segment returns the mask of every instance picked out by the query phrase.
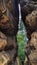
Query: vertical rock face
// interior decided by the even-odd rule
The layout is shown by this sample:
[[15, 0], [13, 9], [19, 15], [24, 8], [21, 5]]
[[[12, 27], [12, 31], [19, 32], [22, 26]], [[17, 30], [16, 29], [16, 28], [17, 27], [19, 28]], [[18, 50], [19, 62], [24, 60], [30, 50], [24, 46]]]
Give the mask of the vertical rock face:
[[28, 56], [30, 60], [31, 65], [37, 65], [37, 32], [33, 32], [31, 35], [31, 39], [29, 43], [31, 47], [30, 46], [30, 51], [31, 51], [29, 55]]
[[[8, 0], [7, 1], [5, 0], [5, 8], [6, 8], [6, 12], [7, 14], [6, 15], [3, 15], [3, 19], [0, 21], [1, 22], [1, 24], [0, 24], [1, 26], [0, 27], [2, 31], [5, 32], [5, 34], [9, 34], [9, 35], [16, 35], [18, 30], [18, 20], [19, 20], [19, 17], [18, 17], [19, 15], [18, 15], [18, 4], [17, 4], [17, 1], [10, 0], [9, 1]], [[2, 4], [1, 6], [3, 6]], [[6, 21], [5, 23], [4, 21]], [[1, 8], [0, 9], [2, 10]], [[11, 32], [9, 33], [9, 32]], [[8, 16], [8, 17], [7, 17]], [[3, 22], [3, 23], [2, 23]], [[6, 25], [5, 24], [6, 24]], [[16, 31], [15, 31], [16, 30]], [[14, 33], [15, 32], [15, 33]]]
[[36, 1], [34, 0], [20, 0], [21, 8], [22, 19], [26, 28], [27, 34], [27, 36], [29, 40], [26, 47], [26, 56], [25, 65], [37, 65], [37, 0]]
[[[13, 65], [15, 61], [17, 56], [17, 52], [18, 48], [16, 36], [18, 29], [19, 13], [18, 10], [18, 2], [20, 1], [16, 0], [0, 0], [0, 50], [2, 53], [3, 49], [7, 54], [8, 52], [10, 59], [11, 57], [11, 64], [10, 65], [12, 64]], [[37, 0], [36, 1], [34, 0], [20, 0], [21, 9], [22, 19], [26, 28], [27, 32], [27, 36], [29, 40], [26, 48], [26, 63], [24, 64], [29, 65], [37, 65], [37, 58], [36, 60], [37, 56]], [[33, 56], [33, 57], [32, 58], [32, 56]]]
[[[28, 37], [30, 38], [30, 36], [32, 33], [37, 30], [37, 10], [34, 10], [34, 11], [33, 10], [31, 14], [29, 14], [26, 16], [26, 19], [25, 22], [27, 26], [26, 28], [27, 28], [27, 34], [29, 33]], [[30, 32], [29, 32], [30, 31]]]
[[[17, 0], [4, 0], [4, 4], [2, 4], [1, 3], [3, 3], [2, 0], [1, 1], [0, 4], [0, 33], [1, 31], [0, 36], [0, 44], [1, 42], [0, 46], [0, 50], [2, 53], [3, 49], [7, 54], [9, 54], [11, 62], [9, 65], [11, 65], [15, 64], [16, 59], [17, 55], [17, 52], [18, 48], [16, 36], [18, 29], [18, 22], [19, 18], [18, 15], [19, 17], [18, 12], [18, 4]], [[5, 9], [4, 7], [5, 5]], [[6, 8], [6, 12], [5, 10]], [[4, 5], [4, 6], [3, 7], [3, 5]], [[3, 37], [3, 38], [2, 39], [2, 37]], [[4, 65], [4, 64], [3, 63], [3, 65]], [[8, 64], [7, 63], [7, 65], [8, 65]]]

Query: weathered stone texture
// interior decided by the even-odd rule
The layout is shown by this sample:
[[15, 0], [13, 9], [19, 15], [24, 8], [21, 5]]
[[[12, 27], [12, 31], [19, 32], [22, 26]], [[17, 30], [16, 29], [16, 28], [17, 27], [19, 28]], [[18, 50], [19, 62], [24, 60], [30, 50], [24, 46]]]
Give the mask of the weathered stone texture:
[[[0, 52], [2, 53], [2, 51], [6, 52], [6, 54], [8, 54], [10, 58], [11, 62], [10, 64], [5, 64], [6, 65], [15, 65], [15, 63], [18, 51], [17, 52], [18, 48], [16, 35], [18, 30], [18, 19], [19, 19], [18, 15], [19, 17], [18, 12], [18, 7], [15, 2], [17, 1], [13, 0], [14, 1], [11, 0], [11, 3], [10, 0], [4, 0], [4, 4], [2, 0], [0, 2], [0, 3]], [[8, 60], [7, 58], [6, 60]], [[1, 5], [1, 3], [2, 3], [2, 4]], [[3, 8], [3, 9], [2, 10], [2, 8]], [[5, 10], [6, 10], [6, 11], [5, 12]], [[2, 54], [2, 55], [3, 55], [4, 54]], [[2, 62], [1, 61], [1, 63], [2, 63]], [[3, 65], [4, 65], [4, 64], [3, 64]]]
[[29, 39], [26, 47], [26, 54], [25, 65], [37, 65], [37, 0], [36, 1], [34, 0], [20, 0], [21, 8], [22, 19], [26, 28], [27, 34], [27, 38]]
[[[17, 39], [16, 36], [18, 29], [18, 22], [19, 24], [18, 20], [19, 22], [19, 17], [18, 4], [18, 0], [4, 0], [4, 4], [3, 5], [3, 0], [1, 0], [0, 3], [0, 51], [4, 51], [3, 50], [7, 53], [8, 53], [11, 58], [12, 62], [12, 65], [14, 65], [14, 63], [16, 60], [17, 55], [18, 51]], [[26, 51], [26, 64], [24, 65], [37, 65], [36, 61], [37, 63], [37, 0], [36, 1], [34, 0], [20, 0], [21, 10], [22, 19], [24, 24], [26, 28], [27, 34], [27, 36], [29, 40], [27, 44]], [[1, 5], [1, 3], [2, 3], [2, 4]], [[11, 64], [10, 63], [10, 65], [11, 65]]]

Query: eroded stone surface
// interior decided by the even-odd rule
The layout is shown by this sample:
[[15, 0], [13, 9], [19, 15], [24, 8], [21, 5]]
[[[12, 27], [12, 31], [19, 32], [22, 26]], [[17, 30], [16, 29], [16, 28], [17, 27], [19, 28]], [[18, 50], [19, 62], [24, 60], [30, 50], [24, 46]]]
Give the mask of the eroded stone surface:
[[9, 64], [11, 61], [9, 54], [4, 51], [2, 52], [0, 52], [0, 65], [9, 65]]

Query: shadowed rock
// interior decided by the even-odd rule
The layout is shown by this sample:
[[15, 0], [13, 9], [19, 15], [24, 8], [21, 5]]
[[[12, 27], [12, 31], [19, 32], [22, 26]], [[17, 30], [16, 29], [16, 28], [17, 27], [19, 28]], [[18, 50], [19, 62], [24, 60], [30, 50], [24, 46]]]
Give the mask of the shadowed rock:
[[37, 65], [37, 0], [36, 1], [32, 0], [20, 0], [21, 8], [22, 19], [24, 24], [26, 28], [27, 34], [28, 40], [29, 38], [26, 48], [26, 60], [24, 61], [26, 61], [25, 64], [26, 65]]
[[[9, 1], [8, 2], [7, 1], [5, 2], [4, 0], [4, 3], [5, 3], [6, 13], [5, 14], [3, 13], [5, 11], [3, 10], [3, 12], [2, 12], [2, 9], [0, 8], [1, 9], [2, 16], [0, 16], [0, 30], [2, 33], [0, 36], [5, 35], [3, 37], [6, 36], [7, 39], [6, 39], [6, 41], [5, 41], [5, 39], [3, 40], [2, 37], [0, 39], [2, 39], [2, 40], [0, 40], [1, 41], [1, 45], [0, 47], [2, 52], [3, 50], [10, 55], [10, 58], [11, 58], [11, 64], [10, 65], [14, 63], [15, 65], [16, 57], [17, 57], [17, 54], [18, 53], [17, 50], [18, 50], [17, 39], [16, 39], [16, 35], [18, 30], [18, 19], [20, 18], [18, 17], [18, 9], [17, 8], [19, 7], [16, 4], [17, 1], [14, 0], [14, 1], [11, 0], [11, 5]], [[4, 41], [8, 43], [5, 46]], [[1, 5], [2, 8], [3, 4]], [[14, 5], [12, 6], [12, 5]], [[7, 2], [7, 3], [6, 3]]]
[[[27, 36], [30, 40], [31, 34], [37, 28], [37, 22], [34, 22], [37, 19], [37, 1], [33, 1], [33, 0], [20, 0], [20, 5], [21, 5], [21, 14], [22, 14], [22, 19], [24, 24], [27, 32]], [[27, 22], [26, 18], [28, 18], [29, 17], [29, 21]], [[36, 11], [36, 13], [34, 13]], [[35, 19], [34, 21], [33, 19]], [[33, 24], [33, 22], [35, 23]], [[33, 11], [35, 11], [33, 12]], [[36, 14], [34, 15], [34, 14]], [[28, 16], [28, 17], [27, 16]], [[32, 19], [33, 18], [33, 19]], [[32, 21], [32, 22], [31, 21]]]
[[1, 31], [0, 33], [0, 50], [3, 50], [7, 44], [7, 38]]
[[[18, 12], [18, 0], [6, 0], [4, 1], [5, 4], [3, 4], [4, 6], [1, 5], [1, 3], [0, 4], [1, 6], [0, 6], [0, 30], [2, 32], [2, 34], [0, 33], [0, 37], [2, 37], [0, 38], [1, 39], [1, 41], [0, 41], [1, 45], [0, 45], [0, 48], [2, 48], [3, 49], [4, 48], [4, 51], [6, 51], [6, 53], [8, 53], [10, 56], [12, 64], [16, 61], [17, 54], [18, 53], [17, 50], [18, 50], [17, 39], [16, 39], [16, 35], [18, 30], [19, 12]], [[37, 31], [37, 1], [33, 1], [33, 0], [20, 0], [20, 5], [21, 5], [21, 14], [22, 14], [22, 19], [27, 31], [27, 37], [28, 37], [29, 41], [28, 41], [27, 47], [26, 47], [26, 57], [28, 62], [27, 63], [26, 65], [33, 65], [33, 64], [36, 65], [35, 63], [32, 62], [36, 60], [33, 60], [33, 59], [36, 59], [34, 58], [35, 56], [36, 55], [37, 58], [37, 54], [36, 51], [37, 51], [37, 44], [36, 43], [37, 42], [37, 32], [36, 32]], [[6, 45], [4, 44], [6, 42], [8, 43]], [[1, 38], [5, 38], [5, 40], [2, 39]], [[5, 6], [5, 8], [3, 8]], [[5, 9], [7, 10], [5, 11]], [[1, 14], [1, 13], [3, 13]], [[33, 32], [35, 32], [33, 33]], [[6, 39], [6, 38], [8, 38]], [[34, 56], [32, 57], [32, 56]], [[2, 11], [3, 10], [3, 11]], [[4, 12], [5, 12], [5, 13]], [[35, 52], [35, 53], [34, 53]], [[33, 59], [32, 58], [33, 58]]]
[[29, 58], [30, 60], [32, 65], [35, 64], [33, 65], [37, 65], [37, 32], [33, 32], [35, 33], [32, 33], [31, 37], [30, 44], [35, 47], [35, 50], [31, 50], [31, 55], [30, 53]]
[[34, 32], [31, 34], [31, 38], [26, 47], [26, 55], [25, 64], [28, 65], [37, 65], [37, 32]]
[[30, 15], [29, 13], [26, 17], [26, 21], [25, 19], [26, 26], [28, 37], [28, 38], [30, 38], [29, 35], [30, 37], [31, 33], [37, 30], [37, 10], [34, 10]]

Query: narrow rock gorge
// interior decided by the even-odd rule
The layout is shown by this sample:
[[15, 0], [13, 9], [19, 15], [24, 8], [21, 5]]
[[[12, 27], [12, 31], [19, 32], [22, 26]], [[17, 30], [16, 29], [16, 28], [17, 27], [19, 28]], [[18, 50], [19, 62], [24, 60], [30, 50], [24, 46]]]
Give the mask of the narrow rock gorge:
[[[0, 60], [2, 56], [2, 60], [3, 59], [4, 59], [3, 63], [2, 62], [1, 60], [0, 65], [15, 65], [16, 63], [15, 64], [18, 52], [17, 36], [16, 38], [16, 36], [18, 31], [19, 17], [19, 10], [18, 5], [20, 2], [21, 9], [21, 13], [22, 19], [26, 29], [27, 35], [28, 40], [27, 45], [25, 49], [25, 56], [26, 54], [25, 63], [23, 64], [28, 65], [37, 65], [37, 0], [0, 0], [0, 57], [1, 55]], [[5, 60], [7, 61], [5, 62], [4, 63]], [[2, 55], [2, 54], [3, 54], [4, 55]], [[6, 57], [7, 57], [8, 58], [6, 58]]]

